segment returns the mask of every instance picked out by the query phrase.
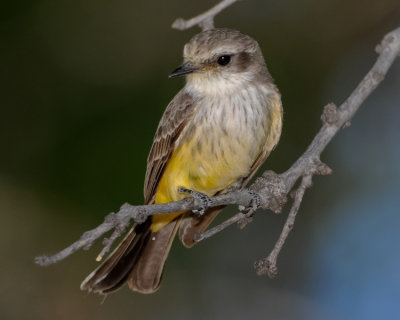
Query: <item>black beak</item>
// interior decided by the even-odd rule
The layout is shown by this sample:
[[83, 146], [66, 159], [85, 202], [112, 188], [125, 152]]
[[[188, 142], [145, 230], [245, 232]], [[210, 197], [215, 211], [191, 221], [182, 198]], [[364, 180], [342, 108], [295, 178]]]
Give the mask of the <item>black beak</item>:
[[192, 73], [196, 71], [198, 69], [190, 62], [186, 62], [184, 63], [173, 71], [172, 72], [169, 76], [169, 78], [180, 76]]

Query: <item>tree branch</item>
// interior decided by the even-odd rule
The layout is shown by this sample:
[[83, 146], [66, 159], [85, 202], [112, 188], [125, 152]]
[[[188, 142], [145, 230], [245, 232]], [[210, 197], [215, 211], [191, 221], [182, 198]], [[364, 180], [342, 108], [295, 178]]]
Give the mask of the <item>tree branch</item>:
[[[362, 103], [374, 90], [382, 80], [398, 55], [400, 55], [400, 27], [386, 35], [376, 49], [379, 54], [377, 61], [344, 103], [338, 109], [333, 103], [325, 106], [321, 117], [323, 125], [307, 149], [286, 172], [279, 174], [269, 171], [264, 172], [248, 189], [237, 190], [211, 198], [212, 207], [223, 205], [235, 204], [241, 207], [250, 208], [247, 213], [240, 212], [221, 224], [196, 236], [196, 242], [206, 239], [223, 230], [230, 225], [236, 222], [243, 226], [250, 221], [255, 210], [254, 201], [255, 193], [260, 200], [259, 207], [279, 213], [286, 202], [287, 197], [296, 182], [301, 178], [300, 185], [294, 194], [294, 199], [291, 209], [280, 236], [268, 257], [255, 262], [256, 274], [268, 274], [271, 278], [277, 274], [277, 258], [292, 228], [306, 189], [310, 187], [313, 175], [326, 175], [331, 173], [331, 169], [320, 161], [320, 155], [339, 130], [349, 125], [350, 121]], [[135, 206], [124, 204], [117, 213], [111, 213], [105, 217], [104, 222], [95, 228], [84, 233], [80, 239], [58, 253], [52, 256], [43, 255], [35, 258], [35, 262], [43, 266], [49, 265], [60, 261], [81, 249], [88, 250], [96, 240], [109, 231], [114, 230], [110, 238], [103, 241], [104, 247], [95, 260], [100, 261], [110, 249], [114, 241], [120, 236], [133, 220], [137, 223], [143, 223], [147, 217], [153, 215], [181, 211], [200, 210], [203, 204], [200, 200], [190, 197], [179, 201], [162, 204], [143, 205]], [[238, 0], [224, 0], [206, 12], [187, 21], [177, 18], [172, 27], [182, 30], [198, 25], [203, 29], [212, 28], [215, 15]]]
[[229, 6], [238, 1], [239, 0], [222, 0], [222, 1], [207, 11], [190, 19], [186, 20], [179, 18], [174, 21], [172, 25], [172, 28], [180, 30], [185, 30], [197, 25], [203, 30], [214, 29], [214, 19], [216, 15]]
[[[134, 206], [126, 203], [121, 206], [120, 210], [116, 213], [111, 213], [105, 217], [104, 222], [95, 228], [82, 234], [80, 239], [58, 253], [52, 256], [41, 255], [35, 258], [35, 262], [40, 265], [45, 266], [56, 263], [64, 259], [70, 255], [81, 249], [88, 250], [97, 239], [112, 229], [117, 229], [110, 238], [105, 241], [105, 247], [95, 260], [100, 261], [105, 253], [107, 253], [112, 244], [123, 232], [133, 219], [137, 223], [143, 223], [148, 216], [167, 213], [171, 213], [179, 211], [189, 211], [198, 210], [202, 208], [204, 204], [198, 199], [189, 197], [178, 201], [161, 204], [144, 205]], [[251, 206], [254, 196], [253, 191], [246, 189], [242, 189], [212, 198], [212, 207], [221, 205], [238, 204], [246, 207]]]
[[306, 189], [310, 187], [312, 183], [312, 175], [305, 175], [302, 179], [301, 185], [299, 187], [294, 193], [294, 202], [292, 206], [280, 236], [277, 241], [273, 249], [267, 258], [262, 259], [255, 262], [254, 266], [258, 275], [268, 274], [271, 279], [277, 275], [277, 259], [280, 252], [290, 232], [293, 228], [295, 221], [296, 216], [300, 207]]

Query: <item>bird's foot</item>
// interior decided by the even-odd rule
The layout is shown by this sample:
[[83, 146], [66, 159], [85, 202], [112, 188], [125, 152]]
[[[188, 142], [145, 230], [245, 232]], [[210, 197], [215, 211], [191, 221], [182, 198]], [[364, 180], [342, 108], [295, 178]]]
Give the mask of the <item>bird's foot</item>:
[[211, 198], [206, 195], [206, 194], [193, 190], [188, 189], [183, 187], [179, 187], [178, 190], [179, 193], [189, 194], [190, 195], [194, 198], [200, 200], [201, 204], [201, 208], [197, 210], [193, 210], [192, 212], [199, 215], [203, 215], [206, 210], [212, 206], [212, 202]]
[[260, 206], [262, 202], [262, 200], [260, 196], [257, 192], [250, 190], [248, 190], [249, 193], [251, 197], [250, 201], [248, 206], [244, 206], [240, 205], [239, 210], [245, 215], [242, 219], [238, 221], [239, 228], [242, 229], [249, 223], [252, 222], [254, 213]]

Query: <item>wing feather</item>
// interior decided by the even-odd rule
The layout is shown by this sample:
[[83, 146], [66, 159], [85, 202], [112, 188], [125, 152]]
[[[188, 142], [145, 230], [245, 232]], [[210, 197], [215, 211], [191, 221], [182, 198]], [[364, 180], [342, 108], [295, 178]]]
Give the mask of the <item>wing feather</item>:
[[144, 191], [145, 203], [152, 203], [158, 184], [175, 147], [175, 144], [186, 125], [192, 117], [194, 108], [195, 106], [193, 97], [182, 89], [168, 105], [161, 119], [157, 130], [154, 139], [147, 161], [147, 168], [144, 186]]

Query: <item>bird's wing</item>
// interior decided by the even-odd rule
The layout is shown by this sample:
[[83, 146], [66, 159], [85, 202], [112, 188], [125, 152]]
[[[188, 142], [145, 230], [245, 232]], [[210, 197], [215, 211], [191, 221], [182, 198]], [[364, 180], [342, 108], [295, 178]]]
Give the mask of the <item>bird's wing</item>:
[[183, 129], [192, 117], [195, 106], [193, 97], [182, 89], [168, 105], [159, 124], [147, 161], [147, 168], [144, 185], [144, 191], [145, 203], [150, 203], [154, 201], [154, 196], [156, 192], [158, 184], [162, 176], [164, 170], [170, 158], [175, 147], [175, 143], [178, 139]]

